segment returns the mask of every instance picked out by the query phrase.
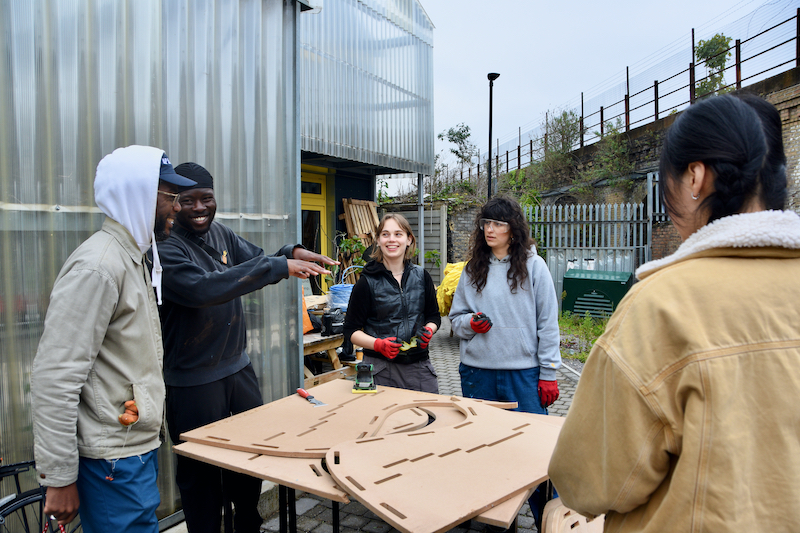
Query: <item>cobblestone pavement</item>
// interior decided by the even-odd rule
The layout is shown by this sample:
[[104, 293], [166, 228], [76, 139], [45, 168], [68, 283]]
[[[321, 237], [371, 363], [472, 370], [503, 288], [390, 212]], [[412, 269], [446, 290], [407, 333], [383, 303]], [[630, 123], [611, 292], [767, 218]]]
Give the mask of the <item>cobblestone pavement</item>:
[[[429, 346], [430, 357], [438, 376], [440, 394], [461, 395], [460, 379], [458, 374], [459, 354], [459, 338], [450, 336], [450, 321], [445, 317], [442, 321], [442, 327], [433, 338]], [[312, 494], [297, 492], [297, 531], [315, 533], [331, 533], [333, 520], [332, 503]], [[398, 531], [356, 501], [340, 506], [340, 532], [345, 533], [365, 532], [372, 533], [385, 533]], [[579, 375], [564, 365], [557, 373], [560, 397], [549, 410], [550, 416], [565, 416], [571, 403]], [[536, 531], [533, 518], [526, 502], [522, 508], [517, 520], [517, 532], [522, 533], [532, 533]], [[450, 533], [459, 533], [478, 532], [493, 533], [498, 530], [473, 520], [450, 530]], [[279, 516], [275, 514], [267, 518], [262, 527], [262, 531], [270, 532], [279, 531]]]

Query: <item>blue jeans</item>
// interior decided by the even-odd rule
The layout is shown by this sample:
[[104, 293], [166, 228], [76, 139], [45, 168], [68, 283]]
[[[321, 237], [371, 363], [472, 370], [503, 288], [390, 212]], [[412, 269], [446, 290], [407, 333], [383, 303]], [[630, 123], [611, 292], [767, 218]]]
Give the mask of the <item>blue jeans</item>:
[[539, 367], [517, 370], [496, 370], [475, 368], [461, 363], [458, 368], [461, 379], [462, 393], [464, 397], [494, 401], [517, 402], [518, 406], [517, 411], [539, 414], [548, 414], [547, 410], [541, 404], [538, 392]]
[[[464, 397], [495, 401], [512, 402], [518, 402], [517, 411], [548, 415], [547, 409], [542, 406], [538, 392], [539, 367], [517, 370], [496, 370], [475, 368], [461, 363], [458, 368], [461, 379], [462, 393]], [[528, 501], [532, 513], [537, 527], [540, 532], [543, 510], [547, 501], [546, 482], [538, 486]], [[558, 496], [553, 488], [554, 497]]]
[[157, 484], [158, 468], [157, 449], [143, 455], [113, 460], [80, 458], [77, 486], [80, 499], [80, 518], [84, 533], [105, 533], [110, 531], [128, 533], [158, 533], [159, 529], [156, 510], [160, 502], [160, 497]]

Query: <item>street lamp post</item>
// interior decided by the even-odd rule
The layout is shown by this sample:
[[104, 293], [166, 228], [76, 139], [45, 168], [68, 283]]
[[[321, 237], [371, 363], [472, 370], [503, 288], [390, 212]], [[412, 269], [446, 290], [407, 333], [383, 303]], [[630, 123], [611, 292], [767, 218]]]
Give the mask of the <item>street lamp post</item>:
[[492, 105], [493, 83], [500, 75], [499, 73], [489, 73], [487, 77], [489, 81], [489, 141], [488, 164], [487, 168], [488, 172], [488, 190], [487, 199], [491, 199], [492, 195], [492, 117]]

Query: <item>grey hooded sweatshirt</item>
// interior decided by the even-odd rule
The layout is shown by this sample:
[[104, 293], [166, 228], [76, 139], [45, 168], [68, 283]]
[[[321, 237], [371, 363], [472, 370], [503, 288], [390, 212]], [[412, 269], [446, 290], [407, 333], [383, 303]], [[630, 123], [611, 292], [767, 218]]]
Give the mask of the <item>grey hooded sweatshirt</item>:
[[[163, 350], [158, 312], [144, 253], [150, 248], [155, 219], [159, 173], [163, 149], [130, 145], [116, 150], [98, 163], [95, 182], [95, 201], [107, 217], [101, 229], [78, 247], [67, 260], [55, 282], [31, 376], [35, 458], [40, 484], [47, 486], [65, 486], [77, 481], [79, 456], [97, 459], [113, 459], [144, 454], [159, 447], [165, 391], [162, 375]], [[139, 413], [139, 421], [125, 428], [117, 418], [124, 412], [124, 402], [135, 398]]]
[[[558, 303], [553, 282], [544, 260], [532, 250], [527, 260], [528, 280], [512, 294], [507, 276], [510, 264], [508, 257], [500, 260], [491, 255], [486, 285], [479, 294], [465, 270], [461, 275], [453, 300], [449, 316], [454, 334], [461, 339], [460, 348], [461, 362], [472, 367], [496, 370], [516, 370], [540, 367], [540, 379], [552, 381], [556, 379], [556, 371], [561, 365], [558, 319]], [[472, 314], [482, 312], [489, 316], [494, 324], [486, 334], [476, 334], [469, 325]]]

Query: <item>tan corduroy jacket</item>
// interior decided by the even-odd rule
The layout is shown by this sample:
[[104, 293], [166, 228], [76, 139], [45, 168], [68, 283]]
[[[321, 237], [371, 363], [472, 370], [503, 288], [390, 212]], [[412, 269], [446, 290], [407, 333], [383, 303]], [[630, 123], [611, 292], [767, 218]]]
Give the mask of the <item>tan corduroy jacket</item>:
[[620, 304], [589, 356], [550, 464], [550, 476], [564, 504], [587, 516], [606, 513], [605, 532], [788, 532], [800, 529], [800, 286], [800, 216], [786, 212], [760, 212], [722, 218], [694, 233], [673, 256], [642, 266], [636, 274], [641, 279]]

